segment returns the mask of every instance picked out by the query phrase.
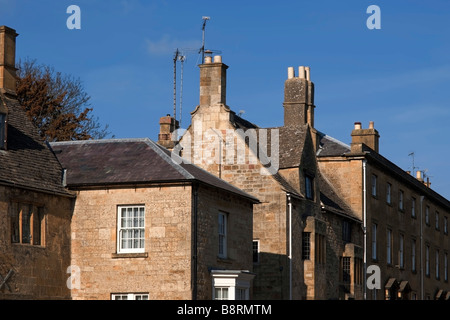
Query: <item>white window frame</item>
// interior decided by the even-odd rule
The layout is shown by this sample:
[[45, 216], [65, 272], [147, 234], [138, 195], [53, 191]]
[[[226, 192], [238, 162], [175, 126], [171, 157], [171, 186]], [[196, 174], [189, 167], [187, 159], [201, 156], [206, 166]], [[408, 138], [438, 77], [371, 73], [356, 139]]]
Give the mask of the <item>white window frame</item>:
[[[212, 280], [212, 299], [215, 300], [249, 300], [249, 295], [251, 284], [255, 274], [249, 272], [245, 270], [211, 270]], [[225, 299], [222, 295], [217, 297], [216, 289], [219, 289], [222, 293], [226, 288], [227, 294], [227, 298]]]
[[229, 287], [214, 287], [214, 300], [230, 300], [229, 298], [230, 292]]
[[116, 294], [111, 294], [111, 300], [149, 300], [149, 293], [114, 293]]
[[227, 244], [228, 222], [228, 214], [224, 212], [219, 212], [218, 217], [218, 256], [221, 258], [227, 258]]
[[[145, 251], [145, 205], [121, 205], [117, 207], [117, 253], [144, 253]], [[129, 227], [127, 226], [122, 226], [122, 216], [121, 218], [122, 209], [134, 209], [137, 208], [138, 210], [143, 209], [143, 225], [138, 227], [134, 226]], [[127, 230], [139, 230], [143, 232], [143, 237], [138, 240], [140, 244], [136, 247], [130, 248], [122, 248], [122, 241], [123, 233]], [[140, 241], [144, 241], [141, 246]]]

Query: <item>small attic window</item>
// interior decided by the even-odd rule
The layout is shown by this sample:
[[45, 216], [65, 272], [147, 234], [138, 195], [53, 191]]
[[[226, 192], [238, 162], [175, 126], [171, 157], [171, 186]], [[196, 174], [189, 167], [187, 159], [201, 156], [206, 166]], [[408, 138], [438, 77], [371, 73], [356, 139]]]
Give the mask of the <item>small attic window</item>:
[[6, 118], [6, 114], [4, 113], [0, 113], [0, 149], [6, 149], [6, 124], [7, 126]]

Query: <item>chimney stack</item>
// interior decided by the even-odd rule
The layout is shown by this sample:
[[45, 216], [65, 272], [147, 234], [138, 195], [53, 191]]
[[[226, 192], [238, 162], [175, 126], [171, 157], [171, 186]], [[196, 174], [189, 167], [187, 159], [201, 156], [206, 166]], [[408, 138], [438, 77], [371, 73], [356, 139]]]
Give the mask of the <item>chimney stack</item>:
[[363, 145], [373, 150], [379, 154], [379, 138], [380, 136], [378, 132], [374, 127], [374, 122], [370, 121], [368, 129], [362, 129], [361, 122], [355, 122], [354, 129], [351, 134], [352, 138], [351, 148], [351, 152], [358, 153], [364, 151]]
[[15, 30], [5, 26], [0, 26], [0, 91], [6, 93], [16, 95], [16, 72], [17, 70], [15, 66], [16, 44], [16, 38], [18, 35]]
[[226, 71], [228, 68], [227, 64], [222, 63], [222, 56], [214, 56], [214, 59], [209, 55], [205, 57], [204, 63], [200, 65], [200, 106], [206, 106], [218, 104], [226, 104]]
[[168, 114], [167, 116], [163, 117], [160, 118], [160, 132], [158, 136], [158, 144], [168, 149], [173, 149], [176, 141], [172, 140], [172, 135], [175, 130], [179, 128], [179, 122]]
[[310, 80], [310, 67], [300, 66], [298, 69], [299, 74], [296, 78], [293, 66], [288, 68], [288, 78], [285, 82], [284, 97], [284, 126], [295, 126], [309, 124], [311, 128], [314, 128], [314, 84]]

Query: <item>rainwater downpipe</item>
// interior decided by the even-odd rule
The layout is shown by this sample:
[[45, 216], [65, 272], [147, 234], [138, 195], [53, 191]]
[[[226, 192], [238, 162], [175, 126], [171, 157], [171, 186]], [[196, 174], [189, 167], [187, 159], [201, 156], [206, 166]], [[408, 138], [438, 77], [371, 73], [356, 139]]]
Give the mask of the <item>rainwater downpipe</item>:
[[288, 205], [289, 225], [289, 255], [288, 253], [289, 261], [289, 300], [292, 300], [292, 202], [290, 194], [287, 194]]
[[420, 196], [420, 210], [421, 214], [420, 221], [421, 219], [420, 226], [420, 280], [421, 296], [421, 300], [424, 300], [424, 286], [423, 267], [423, 204], [424, 196]]
[[197, 273], [198, 247], [197, 245], [198, 231], [198, 185], [199, 184], [195, 183], [192, 185], [193, 191], [193, 246], [193, 282], [192, 300], [197, 300]]
[[367, 300], [367, 244], [367, 202], [366, 197], [367, 199], [366, 181], [367, 161], [365, 158], [363, 161], [363, 281], [363, 288], [364, 292], [363, 296], [364, 300]]

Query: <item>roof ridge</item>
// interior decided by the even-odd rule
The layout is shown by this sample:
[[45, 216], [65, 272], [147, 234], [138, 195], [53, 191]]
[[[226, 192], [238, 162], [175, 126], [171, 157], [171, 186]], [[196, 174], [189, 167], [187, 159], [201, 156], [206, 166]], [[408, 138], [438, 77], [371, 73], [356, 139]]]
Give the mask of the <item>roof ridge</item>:
[[320, 134], [322, 134], [324, 138], [326, 138], [333, 142], [334, 142], [350, 149], [351, 147], [351, 146], [335, 138], [324, 133], [320, 132]]
[[65, 141], [60, 141], [50, 142], [51, 145], [56, 145], [54, 146], [61, 145], [66, 145], [87, 144], [106, 143], [110, 143], [131, 142], [144, 142], [150, 139], [148, 138], [116, 138], [114, 139], [106, 139], [86, 140]]
[[179, 164], [177, 163], [162, 150], [155, 142], [148, 138], [145, 138], [141, 140], [144, 142], [154, 151], [165, 161], [181, 174], [184, 178], [191, 180], [195, 179], [196, 178]]

